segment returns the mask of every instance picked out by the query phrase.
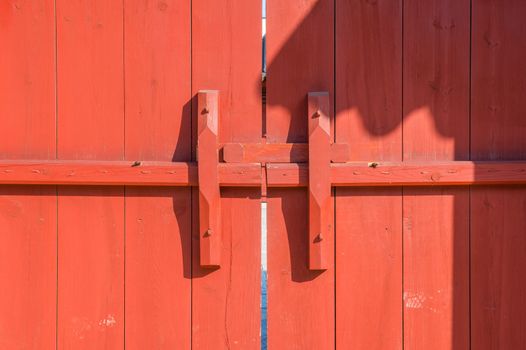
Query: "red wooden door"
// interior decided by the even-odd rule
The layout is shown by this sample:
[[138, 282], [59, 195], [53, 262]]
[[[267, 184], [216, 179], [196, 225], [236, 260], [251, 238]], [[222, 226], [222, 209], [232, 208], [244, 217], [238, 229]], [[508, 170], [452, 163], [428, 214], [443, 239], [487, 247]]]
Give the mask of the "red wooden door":
[[[222, 263], [219, 271], [199, 267], [197, 192], [191, 170], [184, 185], [170, 179], [184, 173], [169, 168], [173, 165], [195, 164], [196, 128], [196, 106], [192, 99], [200, 89], [218, 89], [221, 93], [220, 142], [261, 140], [261, 101], [259, 84], [261, 71], [261, 4], [253, 0], [229, 6], [208, 1], [62, 1], [40, 0], [31, 2], [4, 1], [0, 9], [0, 31], [2, 46], [0, 95], [2, 120], [0, 152], [2, 160], [31, 160], [32, 173], [51, 177], [46, 186], [2, 186], [0, 196], [1, 284], [5, 292], [0, 299], [0, 349], [120, 349], [259, 348], [260, 201], [258, 189], [223, 189], [221, 202], [223, 218]], [[160, 173], [158, 167], [167, 167], [162, 188], [156, 180], [123, 181], [110, 169], [116, 165], [149, 179]], [[49, 163], [62, 165], [72, 181], [60, 181], [46, 169]], [[104, 174], [112, 181], [111, 187], [92, 178]]]
[[6, 0], [0, 4], [0, 307], [0, 349], [260, 349], [261, 201], [267, 201], [268, 255], [268, 345], [269, 349], [526, 349], [523, 325], [526, 321], [525, 248], [526, 124], [522, 115], [526, 82], [526, 3], [520, 0], [376, 0], [268, 0], [266, 105], [262, 104], [261, 65], [261, 1], [164, 0], [126, 1]]

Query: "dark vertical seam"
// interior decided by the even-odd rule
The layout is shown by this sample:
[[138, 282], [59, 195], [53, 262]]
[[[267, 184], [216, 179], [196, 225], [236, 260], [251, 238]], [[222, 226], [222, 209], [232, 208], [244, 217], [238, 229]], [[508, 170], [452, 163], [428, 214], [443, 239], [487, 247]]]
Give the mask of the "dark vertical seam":
[[405, 233], [404, 218], [404, 214], [405, 210], [404, 205], [404, 186], [401, 189], [401, 203], [402, 221], [401, 219], [402, 232], [401, 253], [401, 257], [402, 285], [401, 298], [402, 296], [401, 305], [401, 310], [402, 318], [401, 316], [402, 329], [402, 333], [401, 337], [402, 341], [402, 349], [405, 349], [405, 310], [404, 303], [405, 273], [404, 260], [405, 262], [404, 247]]
[[[189, 187], [190, 203], [190, 248], [190, 263], [189, 261], [190, 269], [190, 349], [193, 349], [193, 252], [194, 246], [193, 237], [195, 225], [194, 195], [195, 191], [193, 187]], [[190, 114], [187, 118], [190, 118], [190, 159], [193, 160], [194, 156], [194, 148], [193, 150], [194, 140], [193, 101], [193, 1], [189, 0], [190, 4], [190, 11], [189, 15], [190, 21], [189, 25], [190, 45], [189, 59], [190, 79], [190, 87], [189, 96]]]
[[470, 0], [470, 15], [469, 22], [470, 20], [469, 41], [469, 96], [468, 105], [469, 112], [468, 110], [469, 115], [468, 120], [469, 118], [469, 128], [468, 126], [469, 133], [468, 137], [469, 141], [469, 145], [468, 149], [469, 155], [469, 160], [473, 159], [472, 158], [472, 129], [471, 127], [472, 123], [472, 107], [471, 103], [472, 95], [472, 1]]
[[[55, 185], [55, 205], [56, 209], [55, 218], [55, 235], [56, 233], [55, 242], [55, 259], [56, 269], [55, 276], [56, 280], [55, 301], [55, 349], [58, 350], [58, 332], [59, 326], [58, 322], [59, 310], [59, 283], [58, 285], [59, 277], [59, 236], [58, 203], [59, 187]], [[55, 58], [54, 56], [55, 70], [55, 90], [54, 88], [55, 96], [55, 159], [58, 159], [58, 41], [57, 18], [57, 1], [55, 0], [54, 3], [54, 50]]]
[[[471, 349], [472, 345], [472, 256], [471, 258], [472, 250], [471, 244], [472, 242], [472, 196], [471, 185], [468, 188], [469, 199], [468, 206], [468, 257], [468, 279], [469, 277], [468, 286], [469, 299], [468, 312], [469, 313], [468, 320], [468, 342], [469, 340], [468, 348]], [[472, 160], [472, 83], [472, 19], [473, 5], [472, 0], [470, 0], [470, 17], [469, 46], [469, 120], [469, 124], [468, 128], [469, 132], [469, 159]]]
[[[404, 188], [402, 185], [401, 192], [401, 211], [402, 215], [401, 222], [402, 227], [401, 248], [401, 271], [402, 275], [401, 288], [401, 329], [402, 349], [405, 349], [405, 316], [404, 301], [405, 279], [405, 271], [404, 264], [405, 260], [404, 243], [405, 238], [404, 215]], [[404, 4], [404, 0], [402, 0], [401, 3], [401, 120], [401, 160], [404, 161], [404, 22], [405, 18], [404, 13], [405, 9]]]
[[[334, 208], [333, 213], [333, 221], [334, 225], [333, 230], [333, 266], [334, 270], [333, 295], [333, 302], [334, 318], [333, 322], [334, 326], [333, 334], [334, 340], [334, 349], [338, 348], [337, 347], [337, 273], [337, 244], [336, 240], [337, 224], [336, 216], [337, 210], [337, 195], [338, 191], [335, 187], [332, 192], [333, 196], [334, 196], [333, 201]], [[333, 5], [333, 115], [334, 113], [333, 121], [334, 125], [333, 127], [334, 133], [332, 142], [336, 142], [337, 126], [336, 118], [337, 112], [336, 85], [336, 72], [337, 68], [336, 64], [337, 56], [337, 10], [336, 12], [337, 4], [337, 0], [334, 0]]]
[[124, 349], [126, 349], [126, 233], [127, 229], [126, 224], [126, 186], [123, 186], [123, 222], [124, 220], [123, 227], [123, 269], [124, 267], [123, 274], [123, 334], [124, 338], [123, 341]]
[[125, 76], [126, 72], [125, 57], [126, 53], [125, 38], [125, 0], [123, 0], [122, 3], [122, 58], [123, 66], [122, 70], [123, 78], [123, 160], [126, 159], [126, 81]]
[[402, 109], [400, 117], [401, 131], [401, 139], [402, 137], [401, 144], [402, 152], [401, 157], [404, 162], [404, 10], [404, 0], [402, 0], [401, 7], [402, 5], [401, 14], [401, 29], [402, 33], [401, 34], [402, 38], [400, 52], [401, 50], [401, 76], [402, 74], [401, 87], [402, 91], [400, 96], [402, 101], [401, 105]]
[[[127, 231], [126, 220], [126, 186], [123, 186], [123, 345], [126, 350], [126, 235]], [[125, 39], [125, 0], [123, 0], [122, 3], [122, 58], [123, 66], [122, 70], [123, 78], [123, 159], [126, 159], [126, 81], [125, 76], [126, 72], [125, 59], [126, 52]]]

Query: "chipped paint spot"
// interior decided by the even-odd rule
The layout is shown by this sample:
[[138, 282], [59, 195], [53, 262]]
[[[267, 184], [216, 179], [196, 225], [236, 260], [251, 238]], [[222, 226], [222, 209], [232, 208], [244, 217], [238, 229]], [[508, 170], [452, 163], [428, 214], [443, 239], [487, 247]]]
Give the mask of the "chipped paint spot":
[[99, 321], [99, 326], [103, 327], [107, 327], [110, 328], [114, 327], [117, 323], [114, 316], [110, 314], [107, 317]]
[[419, 309], [423, 308], [423, 305], [426, 300], [426, 296], [421, 293], [409, 292], [405, 292], [404, 295], [404, 299], [406, 308]]

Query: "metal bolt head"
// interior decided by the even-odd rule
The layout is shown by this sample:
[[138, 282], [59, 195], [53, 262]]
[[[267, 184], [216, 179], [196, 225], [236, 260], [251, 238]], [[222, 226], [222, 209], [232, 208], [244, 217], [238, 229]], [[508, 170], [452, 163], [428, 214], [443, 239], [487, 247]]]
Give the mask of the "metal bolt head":
[[211, 229], [207, 229], [204, 234], [204, 237], [208, 237], [212, 235], [212, 231]]
[[321, 112], [320, 110], [316, 110], [313, 115], [313, 118], [319, 118], [321, 116]]
[[209, 107], [204, 107], [202, 113], [204, 114], [208, 114], [210, 112], [208, 108]]

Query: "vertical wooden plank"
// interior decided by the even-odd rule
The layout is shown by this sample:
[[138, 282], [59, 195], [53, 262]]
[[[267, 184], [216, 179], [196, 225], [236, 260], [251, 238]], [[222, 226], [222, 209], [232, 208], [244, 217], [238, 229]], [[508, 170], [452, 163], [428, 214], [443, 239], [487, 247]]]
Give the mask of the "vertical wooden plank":
[[2, 52], [0, 56], [0, 117], [2, 124], [0, 131], [0, 158], [5, 159], [15, 159], [19, 158], [34, 159], [55, 158], [55, 21], [53, 0], [39, 0], [34, 2], [4, 1], [0, 4], [0, 33], [1, 37], [0, 48]]
[[[118, 349], [124, 346], [124, 209], [123, 191], [121, 187], [93, 188], [63, 187], [58, 190], [58, 340], [60, 349], [77, 349], [100, 348]], [[58, 118], [58, 154], [60, 159], [96, 159], [103, 160], [122, 159], [124, 142], [123, 87], [123, 8], [121, 2], [57, 0]]]
[[518, 349], [526, 347], [526, 339], [523, 332], [525, 319], [526, 302], [525, 283], [523, 278], [526, 267], [525, 253], [526, 249], [526, 239], [524, 235], [526, 224], [526, 220], [524, 214], [526, 210], [526, 190], [522, 187], [476, 188], [472, 194], [471, 216], [472, 222], [472, 237], [471, 241], [472, 251], [471, 259], [472, 273], [472, 340], [473, 348], [482, 349]]
[[[401, 223], [402, 209], [401, 189], [337, 189], [336, 196], [336, 348], [402, 349], [402, 227]], [[366, 161], [387, 160], [400, 161], [402, 145], [401, 126], [402, 100], [402, 1], [380, 1], [372, 2], [338, 0], [336, 5], [336, 135], [338, 142], [348, 143], [352, 160]]]
[[191, 244], [190, 240], [191, 222], [190, 188], [149, 188], [127, 187], [126, 194], [126, 349], [144, 349], [167, 348], [190, 349], [191, 299]]
[[[151, 160], [174, 161], [191, 160], [190, 65], [190, 0], [151, 1], [125, 0], [124, 5], [124, 33], [126, 137], [125, 142], [126, 159], [133, 161]], [[151, 188], [127, 187], [126, 192], [126, 292], [126, 326], [125, 332], [127, 349], [143, 349], [166, 348], [189, 349], [191, 339], [191, 190], [187, 188]]]
[[[333, 1], [323, 0], [318, 1], [310, 0], [295, 2], [269, 0], [267, 4], [267, 98], [266, 131], [267, 141], [272, 143], [285, 142], [307, 142], [308, 134], [308, 125], [306, 121], [307, 109], [306, 101], [308, 92], [327, 91], [332, 100], [334, 83], [334, 6]], [[331, 103], [331, 117], [335, 108]]]
[[[469, 192], [466, 188], [446, 189], [428, 189], [406, 188], [404, 192], [403, 212], [404, 224], [404, 349], [411, 349], [469, 349]], [[469, 160], [469, 71], [470, 1], [423, 1], [411, 0], [404, 2], [404, 88], [403, 105], [404, 111], [403, 138], [404, 160]]]
[[[0, 192], [0, 287], [2, 294], [0, 301], [0, 347], [8, 349], [55, 349], [56, 324], [56, 190], [53, 186], [1, 186]], [[46, 159], [55, 158], [55, 44], [54, 33], [55, 23], [53, 0], [27, 2], [3, 1], [0, 5], [0, 75], [0, 140], [0, 157], [4, 159], [17, 159], [21, 158]]]
[[380, 349], [402, 349], [402, 317], [401, 313], [402, 267], [402, 227], [401, 223], [402, 207], [401, 191], [398, 187], [391, 189], [337, 189], [336, 235], [336, 323], [337, 348]]
[[8, 349], [55, 349], [56, 328], [56, 187], [1, 186], [0, 191], [0, 284], [2, 291], [0, 302], [0, 347]]
[[350, 159], [364, 161], [387, 160], [401, 160], [402, 138], [401, 134], [402, 86], [402, 1], [384, 1], [336, 0], [336, 117], [336, 135], [338, 142], [350, 144]]
[[[268, 328], [268, 348], [273, 349], [287, 348], [292, 349], [326, 349], [334, 347], [334, 241], [332, 232], [326, 240], [328, 266], [326, 271], [309, 271], [308, 266], [308, 204], [309, 197], [306, 189], [268, 190]], [[308, 142], [307, 93], [318, 91], [329, 91], [331, 130], [333, 126], [334, 48], [334, 1], [326, 0], [317, 1], [311, 0], [299, 2], [273, 0], [267, 2], [267, 97], [266, 120], [267, 142]]]
[[[221, 205], [222, 235], [221, 265], [219, 269], [204, 269], [199, 265], [198, 194], [193, 190], [193, 224], [192, 341], [192, 349], [259, 349], [260, 345], [260, 193], [259, 189], [229, 189], [222, 191]], [[237, 1], [219, 1], [193, 0], [192, 5], [192, 90], [193, 97], [200, 90], [219, 90], [219, 142], [260, 142], [261, 135], [261, 2], [257, 0]], [[193, 121], [197, 121], [197, 106], [194, 98]]]
[[[472, 311], [472, 347], [479, 349], [517, 349], [526, 347], [526, 339], [522, 330], [526, 320], [526, 284], [522, 277], [526, 269], [524, 254], [526, 244], [524, 212], [525, 208], [526, 187], [490, 188], [473, 188], [471, 205], [472, 225], [471, 245], [472, 249], [471, 265]], [[526, 85], [526, 47], [523, 40], [526, 35], [526, 2], [518, 0], [501, 1], [477, 0], [472, 5], [472, 141], [472, 158], [478, 160], [526, 159], [526, 125], [524, 115], [526, 104], [523, 92]]]
[[124, 106], [123, 89], [123, 6], [122, 2], [92, 1], [83, 0], [75, 1], [57, 0], [57, 51], [58, 73], [58, 129], [58, 158], [63, 159], [122, 159], [124, 142], [124, 126], [123, 110]]
[[[196, 233], [198, 228], [197, 221], [194, 216], [193, 236], [192, 295], [192, 349], [260, 349], [260, 341], [260, 218], [261, 214], [259, 194], [250, 189], [234, 189], [223, 189], [221, 195], [222, 223], [222, 261], [219, 269], [201, 268], [199, 262], [198, 237]], [[194, 213], [198, 213], [197, 195], [193, 194]]]
[[450, 188], [422, 189], [404, 189], [403, 218], [404, 232], [404, 349], [469, 349], [469, 192], [467, 188]]
[[[274, 189], [268, 192], [267, 206], [268, 272], [268, 348], [309, 349], [329, 349], [334, 347], [334, 266], [331, 264], [327, 270], [322, 271], [308, 270], [308, 194], [304, 191], [300, 191], [292, 189]], [[328, 247], [332, 247], [334, 243], [333, 235], [329, 235], [326, 243]], [[332, 263], [333, 258], [331, 250], [331, 255], [328, 261]]]

